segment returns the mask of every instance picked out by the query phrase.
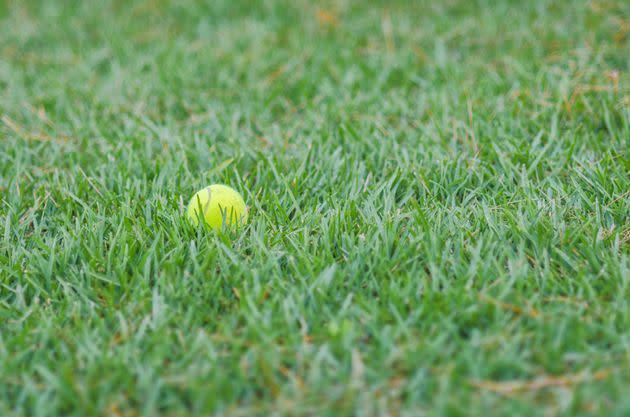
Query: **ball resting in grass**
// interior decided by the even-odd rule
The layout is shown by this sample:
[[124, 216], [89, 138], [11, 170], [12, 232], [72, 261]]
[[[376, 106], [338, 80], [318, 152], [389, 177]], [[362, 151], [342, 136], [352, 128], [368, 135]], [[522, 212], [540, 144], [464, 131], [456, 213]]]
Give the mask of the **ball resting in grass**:
[[223, 225], [229, 226], [240, 225], [244, 224], [247, 219], [247, 209], [244, 201], [240, 194], [232, 188], [225, 185], [215, 184], [204, 188], [196, 193], [189, 202], [187, 213], [189, 218], [194, 225], [198, 226], [200, 218], [204, 220], [205, 224], [216, 230], [221, 229]]

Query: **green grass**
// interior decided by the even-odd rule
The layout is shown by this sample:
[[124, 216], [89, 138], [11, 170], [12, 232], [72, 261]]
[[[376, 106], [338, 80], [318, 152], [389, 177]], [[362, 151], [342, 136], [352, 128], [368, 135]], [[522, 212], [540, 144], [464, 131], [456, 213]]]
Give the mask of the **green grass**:
[[[155, 0], [82, 2], [14, 0], [0, 5], [0, 416], [483, 416], [627, 416], [630, 412], [630, 8], [626, 0], [438, 1], [229, 1]], [[242, 232], [217, 234], [195, 229], [184, 218], [184, 206], [195, 191], [217, 181], [241, 190], [250, 208], [250, 222]]]

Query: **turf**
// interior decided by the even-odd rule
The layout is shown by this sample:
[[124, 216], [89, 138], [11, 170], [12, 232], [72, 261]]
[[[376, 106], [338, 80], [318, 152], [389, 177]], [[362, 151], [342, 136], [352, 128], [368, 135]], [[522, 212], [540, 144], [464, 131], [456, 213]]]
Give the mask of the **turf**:
[[[154, 0], [77, 2], [13, 0], [0, 3], [0, 416], [485, 416], [628, 416], [630, 412], [630, 6], [625, 0], [505, 1], [233, 1]], [[250, 208], [250, 222], [242, 231], [217, 234], [190, 226], [184, 216], [185, 205], [194, 192], [210, 183], [227, 183], [242, 192]]]

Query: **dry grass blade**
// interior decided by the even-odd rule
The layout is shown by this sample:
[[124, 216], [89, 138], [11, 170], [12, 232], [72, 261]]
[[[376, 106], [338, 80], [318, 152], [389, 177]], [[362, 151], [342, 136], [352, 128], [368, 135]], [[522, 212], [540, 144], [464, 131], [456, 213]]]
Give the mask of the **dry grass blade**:
[[571, 387], [579, 384], [604, 380], [613, 372], [609, 369], [604, 369], [591, 373], [586, 371], [575, 374], [556, 376], [545, 375], [531, 380], [493, 381], [472, 381], [471, 386], [504, 395], [510, 395], [521, 392], [531, 391], [535, 391], [547, 388], [560, 387]]
[[479, 294], [479, 299], [494, 305], [502, 309], [508, 310], [518, 315], [525, 315], [536, 319], [540, 318], [540, 312], [533, 308], [525, 308], [517, 306], [512, 304], [506, 303], [483, 294]]

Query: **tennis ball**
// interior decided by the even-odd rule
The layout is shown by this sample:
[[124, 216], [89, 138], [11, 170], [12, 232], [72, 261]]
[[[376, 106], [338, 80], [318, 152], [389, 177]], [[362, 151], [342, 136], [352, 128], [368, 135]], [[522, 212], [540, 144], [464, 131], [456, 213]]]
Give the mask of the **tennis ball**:
[[195, 226], [199, 224], [199, 219], [203, 219], [206, 224], [216, 230], [221, 228], [223, 224], [230, 226], [237, 224], [244, 224], [247, 219], [247, 209], [244, 200], [238, 192], [229, 186], [219, 184], [215, 184], [204, 188], [196, 193], [189, 202], [187, 213], [189, 218]]

